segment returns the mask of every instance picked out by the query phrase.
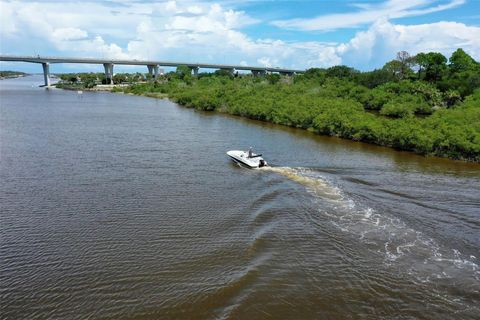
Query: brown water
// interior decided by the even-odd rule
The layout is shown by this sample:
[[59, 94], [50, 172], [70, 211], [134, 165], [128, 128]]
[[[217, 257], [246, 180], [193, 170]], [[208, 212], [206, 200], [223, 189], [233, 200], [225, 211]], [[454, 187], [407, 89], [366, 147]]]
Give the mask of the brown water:
[[[430, 158], [359, 143], [318, 136], [306, 132], [222, 115], [199, 113], [162, 100], [105, 93], [82, 93], [41, 89], [31, 85], [42, 84], [39, 76], [1, 81], [0, 138], [0, 319], [395, 319], [478, 319], [480, 295], [480, 165]], [[273, 167], [253, 171], [239, 167], [227, 158], [225, 151], [255, 146]]]

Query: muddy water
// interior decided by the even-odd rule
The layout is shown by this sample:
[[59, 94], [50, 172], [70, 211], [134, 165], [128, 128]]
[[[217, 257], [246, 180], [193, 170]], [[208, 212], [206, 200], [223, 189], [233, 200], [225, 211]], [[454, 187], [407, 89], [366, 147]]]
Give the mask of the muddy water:
[[[222, 115], [200, 113], [181, 108], [167, 101], [105, 93], [82, 93], [39, 89], [40, 77], [0, 81], [0, 313], [2, 319], [344, 319], [356, 318], [417, 319], [474, 319], [478, 317], [480, 296], [480, 166], [436, 158], [428, 158], [374, 146], [312, 135], [306, 132]], [[226, 150], [247, 148], [253, 145], [273, 166], [253, 171], [232, 163], [225, 154]]]

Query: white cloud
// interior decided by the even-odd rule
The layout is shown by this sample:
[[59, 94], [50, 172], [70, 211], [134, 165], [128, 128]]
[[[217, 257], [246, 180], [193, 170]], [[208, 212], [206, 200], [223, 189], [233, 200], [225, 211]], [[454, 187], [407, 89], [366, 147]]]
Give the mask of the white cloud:
[[338, 65], [342, 64], [342, 59], [337, 52], [336, 48], [334, 47], [325, 46], [325, 47], [318, 50], [318, 53], [314, 60], [309, 61], [309, 65], [316, 66], [322, 66], [322, 67]]
[[257, 60], [258, 64], [262, 66], [268, 67], [272, 67], [279, 61], [272, 61], [272, 58], [268, 57], [262, 57], [258, 59]]
[[52, 37], [57, 41], [72, 40], [76, 40], [83, 39], [88, 37], [88, 33], [84, 30], [82, 30], [78, 28], [57, 28], [59, 29], [55, 29], [52, 33]]
[[188, 7], [187, 6], [187, 11], [190, 13], [198, 15], [202, 13], [203, 11], [201, 7], [197, 5], [193, 5]]
[[243, 21], [252, 21], [241, 12], [225, 11], [218, 5], [214, 4], [209, 8], [205, 14], [200, 15], [203, 11], [199, 6], [189, 7], [185, 8], [185, 12], [190, 13], [197, 13], [193, 15], [178, 15], [171, 17], [170, 21], [165, 25], [165, 29], [174, 30], [188, 30], [194, 32], [212, 32], [230, 29], [233, 28], [241, 27]]
[[168, 1], [165, 5], [164, 9], [168, 12], [173, 12], [173, 13], [177, 12], [177, 10], [176, 1]]
[[81, 53], [86, 55], [93, 52], [97, 54], [94, 57], [110, 58], [115, 59], [131, 59], [133, 56], [125, 52], [121, 47], [114, 43], [108, 43], [100, 36], [96, 36], [92, 39], [88, 39], [73, 41], [62, 41], [56, 44], [58, 49], [62, 51], [72, 51], [71, 47], [75, 46], [74, 52]]
[[[355, 6], [361, 9], [360, 11], [336, 14], [330, 14], [318, 16], [314, 18], [279, 20], [271, 23], [280, 28], [310, 31], [319, 30], [324, 31], [337, 30], [335, 29], [358, 27], [363, 25], [372, 23], [380, 19], [390, 19], [421, 15], [449, 9], [463, 4], [466, 0], [450, 0], [446, 3], [442, 3], [438, 4], [439, 0], [388, 0], [383, 3], [374, 5], [368, 4], [358, 4]], [[432, 3], [438, 3], [434, 7]]]
[[366, 31], [358, 32], [349, 42], [339, 45], [336, 49], [337, 55], [341, 57], [344, 64], [362, 65], [368, 68], [377, 67], [387, 61], [392, 59], [394, 54], [399, 51], [405, 50], [412, 54], [433, 51], [440, 52], [449, 57], [453, 51], [461, 47], [468, 53], [478, 60], [480, 57], [480, 27], [468, 26], [462, 23], [452, 22], [440, 22], [428, 24], [414, 25], [396, 25], [384, 20], [379, 20]]

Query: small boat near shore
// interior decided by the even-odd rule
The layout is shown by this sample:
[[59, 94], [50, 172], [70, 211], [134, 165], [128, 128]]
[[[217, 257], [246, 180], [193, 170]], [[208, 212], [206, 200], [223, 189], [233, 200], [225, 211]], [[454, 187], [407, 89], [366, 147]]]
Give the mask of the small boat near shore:
[[229, 156], [236, 162], [244, 165], [250, 168], [260, 168], [268, 165], [266, 161], [262, 158], [262, 154], [256, 154], [252, 151], [252, 147], [248, 151], [234, 150], [228, 151], [227, 154]]

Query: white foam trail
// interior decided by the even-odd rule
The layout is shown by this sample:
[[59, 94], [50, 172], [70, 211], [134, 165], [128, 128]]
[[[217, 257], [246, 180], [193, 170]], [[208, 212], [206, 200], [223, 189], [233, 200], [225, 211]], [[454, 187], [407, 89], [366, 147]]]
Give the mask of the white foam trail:
[[343, 200], [343, 197], [339, 189], [330, 185], [329, 183], [322, 178], [317, 176], [309, 176], [310, 170], [303, 168], [279, 167], [272, 167], [268, 166], [266, 167], [262, 167], [261, 170], [270, 171], [279, 174], [283, 175], [291, 180], [303, 185], [310, 191], [314, 193], [318, 196], [332, 200], [337, 201]]
[[[343, 232], [358, 235], [359, 240], [368, 245], [371, 250], [384, 255], [386, 264], [405, 264], [408, 272], [414, 273], [422, 282], [434, 279], [454, 277], [456, 273], [469, 270], [473, 279], [480, 280], [480, 269], [474, 256], [465, 257], [457, 250], [442, 248], [436, 241], [409, 227], [401, 220], [386, 213], [380, 213], [371, 208], [362, 208], [361, 204], [357, 204], [346, 196], [339, 188], [333, 186], [316, 172], [306, 168], [276, 167], [264, 167], [260, 170], [273, 172], [284, 176], [302, 185], [319, 200], [321, 200], [323, 209], [318, 211], [322, 216], [327, 217], [330, 223]], [[325, 205], [330, 206], [330, 209], [325, 209]]]

